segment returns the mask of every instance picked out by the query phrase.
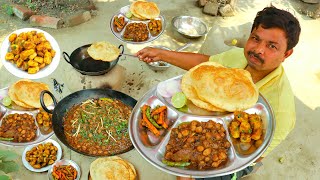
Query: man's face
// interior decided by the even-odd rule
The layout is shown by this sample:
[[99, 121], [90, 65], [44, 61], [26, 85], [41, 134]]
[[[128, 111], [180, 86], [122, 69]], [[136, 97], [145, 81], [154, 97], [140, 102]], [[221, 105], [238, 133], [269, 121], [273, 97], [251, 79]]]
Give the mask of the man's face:
[[252, 31], [244, 49], [245, 56], [247, 60], [250, 67], [256, 70], [263, 71], [271, 71], [278, 67], [287, 57], [291, 55], [292, 50], [286, 51], [287, 45], [287, 40], [286, 35], [284, 31], [278, 28], [274, 28], [264, 29], [259, 24], [258, 28]]

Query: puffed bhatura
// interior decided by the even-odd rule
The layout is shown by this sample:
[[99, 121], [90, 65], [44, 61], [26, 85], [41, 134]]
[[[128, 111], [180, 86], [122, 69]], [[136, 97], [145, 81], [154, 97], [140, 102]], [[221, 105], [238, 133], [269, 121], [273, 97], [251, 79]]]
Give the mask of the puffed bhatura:
[[[40, 95], [43, 90], [48, 90], [49, 92], [49, 88], [47, 84], [39, 82], [32, 81], [27, 79], [22, 79], [11, 85], [9, 88], [8, 94], [12, 101], [13, 101], [18, 105], [25, 108], [41, 108], [40, 99]], [[44, 102], [46, 105], [50, 105], [53, 103], [52, 99], [49, 95], [45, 94], [44, 98]]]
[[116, 60], [118, 57], [120, 53], [120, 50], [115, 46], [110, 43], [105, 41], [100, 41], [102, 42], [94, 42], [87, 50], [88, 54], [95, 60], [98, 60], [110, 62]]
[[156, 4], [153, 2], [140, 1], [136, 1], [131, 4], [130, 9], [131, 13], [138, 18], [143, 19], [154, 19], [160, 16], [160, 11]]
[[135, 169], [133, 165], [129, 162], [117, 156], [109, 156], [111, 157], [99, 158], [97, 159], [91, 163], [90, 168], [90, 173], [91, 179], [96, 180], [132, 180], [136, 179], [137, 174]]
[[[196, 105], [198, 105], [205, 109], [212, 111], [227, 111], [231, 112], [244, 110], [251, 107], [256, 103], [258, 99], [259, 93], [257, 88], [253, 82], [250, 73], [246, 70], [234, 68], [227, 68], [217, 63], [213, 62], [206, 62], [198, 65], [189, 70], [182, 78], [182, 90], [187, 97]], [[218, 110], [214, 108], [219, 108]]]

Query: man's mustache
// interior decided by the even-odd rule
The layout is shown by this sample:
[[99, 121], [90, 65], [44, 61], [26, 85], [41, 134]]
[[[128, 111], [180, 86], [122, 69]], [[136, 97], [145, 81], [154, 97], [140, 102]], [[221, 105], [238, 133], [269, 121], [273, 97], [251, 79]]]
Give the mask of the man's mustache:
[[256, 53], [252, 51], [248, 51], [248, 55], [251, 56], [252, 55], [256, 58], [257, 58], [263, 65], [265, 61], [263, 60], [265, 59], [263, 59]]

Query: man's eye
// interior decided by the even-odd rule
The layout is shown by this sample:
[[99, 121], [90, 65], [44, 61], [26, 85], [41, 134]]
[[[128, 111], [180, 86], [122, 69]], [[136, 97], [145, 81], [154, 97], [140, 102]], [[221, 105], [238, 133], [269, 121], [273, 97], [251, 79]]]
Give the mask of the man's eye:
[[252, 38], [254, 41], [258, 41], [259, 39], [257, 37], [253, 36]]
[[271, 44], [270, 43], [269, 48], [273, 49], [277, 49], [277, 47], [275, 45]]

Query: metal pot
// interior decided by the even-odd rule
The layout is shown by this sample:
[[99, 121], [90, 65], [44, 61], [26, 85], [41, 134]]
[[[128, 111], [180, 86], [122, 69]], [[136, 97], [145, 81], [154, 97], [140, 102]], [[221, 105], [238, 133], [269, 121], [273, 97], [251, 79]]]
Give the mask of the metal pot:
[[[110, 98], [117, 99], [121, 101], [127, 105], [133, 108], [137, 102], [134, 98], [121, 92], [110, 89], [84, 89], [86, 90], [81, 90], [73, 93], [65, 97], [58, 103], [52, 93], [46, 90], [41, 92], [40, 98], [40, 102], [43, 109], [47, 112], [52, 114], [52, 122], [53, 130], [58, 139], [65, 145], [72, 150], [87, 156], [95, 156], [93, 155], [84, 153], [73, 148], [68, 142], [64, 133], [64, 116], [72, 106], [79, 104], [84, 101], [88, 99], [95, 99], [105, 97]], [[45, 93], [51, 96], [53, 100], [55, 106], [53, 110], [49, 110], [44, 103], [43, 98]], [[133, 149], [133, 145], [129, 148], [118, 154], [123, 153]]]
[[88, 54], [87, 50], [91, 45], [92, 44], [89, 44], [82, 46], [73, 51], [70, 56], [65, 52], [63, 52], [63, 56], [66, 62], [67, 62], [73, 66], [76, 70], [85, 75], [89, 75], [93, 76], [100, 75], [104, 74], [111, 70], [118, 62], [120, 58], [124, 51], [124, 47], [123, 45], [119, 45], [118, 49], [122, 48], [120, 55], [113, 61], [109, 62], [97, 60], [95, 60]]

